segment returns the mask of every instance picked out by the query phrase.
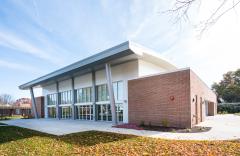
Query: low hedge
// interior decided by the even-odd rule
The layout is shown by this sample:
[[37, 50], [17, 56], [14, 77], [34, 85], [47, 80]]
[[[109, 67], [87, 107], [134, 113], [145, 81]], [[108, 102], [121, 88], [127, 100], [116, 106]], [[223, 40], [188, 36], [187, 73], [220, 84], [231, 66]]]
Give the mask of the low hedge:
[[223, 103], [221, 104], [222, 103], [218, 104], [218, 105], [217, 109], [218, 113], [240, 113], [240, 103]]

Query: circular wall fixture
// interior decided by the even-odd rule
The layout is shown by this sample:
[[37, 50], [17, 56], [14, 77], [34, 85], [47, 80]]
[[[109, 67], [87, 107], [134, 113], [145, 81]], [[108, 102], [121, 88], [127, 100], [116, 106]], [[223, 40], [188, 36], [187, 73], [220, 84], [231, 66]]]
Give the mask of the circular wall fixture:
[[170, 100], [173, 101], [175, 99], [174, 96], [170, 96]]

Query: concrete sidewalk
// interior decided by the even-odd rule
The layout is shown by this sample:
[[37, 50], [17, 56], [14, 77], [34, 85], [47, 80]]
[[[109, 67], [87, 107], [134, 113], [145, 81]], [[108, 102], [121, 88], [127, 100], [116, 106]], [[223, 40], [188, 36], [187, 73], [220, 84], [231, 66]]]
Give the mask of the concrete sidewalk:
[[94, 122], [90, 121], [68, 120], [44, 119], [20, 119], [16, 120], [0, 121], [7, 124], [22, 127], [47, 133], [57, 135], [61, 135], [79, 132], [89, 131], [93, 130], [98, 131], [111, 132], [125, 134], [130, 134], [140, 136], [159, 138], [169, 139], [186, 140], [221, 140], [240, 139], [240, 116], [229, 114], [231, 115], [219, 115], [211, 117], [208, 117], [206, 121], [202, 122], [199, 126], [212, 127], [210, 131], [206, 132], [194, 133], [183, 133], [163, 132], [153, 131], [141, 130], [137, 130], [118, 128], [113, 128], [111, 122]]

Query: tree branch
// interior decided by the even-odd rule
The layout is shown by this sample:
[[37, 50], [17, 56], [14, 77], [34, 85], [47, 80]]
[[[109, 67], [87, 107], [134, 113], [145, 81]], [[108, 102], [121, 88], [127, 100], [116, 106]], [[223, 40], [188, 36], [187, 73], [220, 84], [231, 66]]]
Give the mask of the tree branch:
[[[229, 7], [225, 9], [224, 10], [224, 5], [225, 7], [227, 1], [230, 1], [228, 0], [223, 0], [217, 7], [214, 12], [210, 15], [210, 17], [203, 21], [200, 21], [198, 25], [197, 23], [197, 28], [200, 28], [200, 35], [202, 35], [205, 31], [218, 22], [219, 19], [230, 11], [233, 10], [235, 10], [235, 7], [240, 4], [240, 0], [237, 1], [233, 0], [232, 1], [232, 5]], [[185, 20], [189, 21], [188, 13], [193, 4], [197, 2], [201, 2], [201, 0], [175, 0], [175, 2], [172, 9], [170, 9], [162, 13], [171, 13], [174, 18], [173, 24], [180, 23], [181, 23], [182, 20], [187, 21]]]

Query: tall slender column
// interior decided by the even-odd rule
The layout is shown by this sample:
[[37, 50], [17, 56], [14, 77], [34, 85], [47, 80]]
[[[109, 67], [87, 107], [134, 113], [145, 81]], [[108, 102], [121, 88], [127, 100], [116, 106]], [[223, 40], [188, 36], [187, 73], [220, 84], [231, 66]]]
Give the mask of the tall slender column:
[[34, 113], [34, 114], [35, 119], [39, 119], [38, 118], [37, 110], [35, 97], [34, 94], [33, 89], [34, 88], [30, 87], [30, 91], [32, 102], [32, 110]]
[[93, 110], [93, 120], [96, 121], [97, 121], [97, 116], [96, 113], [97, 115], [96, 104], [96, 83], [95, 72], [96, 71], [92, 70], [92, 96]]
[[71, 83], [72, 87], [71, 85], [72, 93], [72, 119], [76, 119], [75, 106], [74, 107], [75, 101], [75, 96], [74, 83], [74, 79], [72, 76], [71, 80], [72, 84]]
[[56, 94], [57, 98], [56, 107], [56, 118], [60, 119], [61, 118], [61, 114], [59, 105], [60, 101], [59, 87], [59, 82], [56, 82]]
[[111, 68], [110, 64], [106, 63], [105, 66], [106, 73], [107, 83], [108, 88], [109, 96], [111, 107], [112, 117], [112, 121], [114, 125], [117, 125], [117, 117], [115, 103], [113, 88], [112, 79]]

